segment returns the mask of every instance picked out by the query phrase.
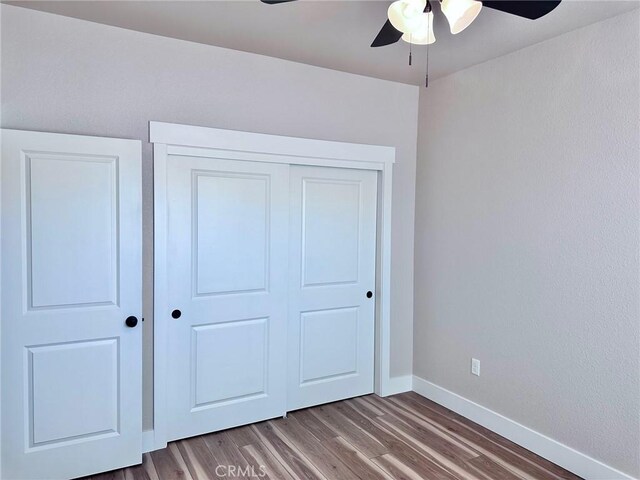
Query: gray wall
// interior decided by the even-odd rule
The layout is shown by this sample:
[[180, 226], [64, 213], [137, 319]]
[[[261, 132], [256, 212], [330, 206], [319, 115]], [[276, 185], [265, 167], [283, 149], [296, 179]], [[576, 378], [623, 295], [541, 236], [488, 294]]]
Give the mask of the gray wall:
[[[635, 10], [442, 78], [421, 92], [416, 200], [414, 374], [450, 390], [627, 473], [639, 476], [640, 415], [639, 228], [640, 94], [639, 13]], [[470, 375], [471, 356], [482, 361], [481, 377]]]
[[145, 34], [2, 4], [2, 127], [9, 128], [139, 139], [143, 141], [144, 267], [144, 416], [146, 429], [152, 426], [152, 153], [148, 138], [148, 120], [154, 120], [301, 137], [394, 146], [397, 150], [393, 189], [391, 372], [392, 376], [410, 374], [412, 357], [414, 205], [418, 95], [418, 87], [368, 78], [246, 53]]

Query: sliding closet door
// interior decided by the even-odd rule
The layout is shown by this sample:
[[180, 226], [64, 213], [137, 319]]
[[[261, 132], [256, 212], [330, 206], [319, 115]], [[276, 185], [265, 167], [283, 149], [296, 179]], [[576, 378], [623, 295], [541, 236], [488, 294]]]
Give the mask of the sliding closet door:
[[2, 474], [3, 479], [66, 479], [141, 463], [141, 388], [141, 307], [141, 147], [138, 141], [4, 130], [2, 134], [2, 376]]
[[168, 323], [167, 427], [169, 440], [192, 436], [283, 415], [286, 409], [286, 337], [288, 238], [288, 169], [286, 165], [178, 156], [169, 156], [167, 163], [168, 238], [167, 243], [168, 307], [166, 311], [156, 312], [156, 321]]
[[296, 166], [292, 166], [290, 173], [290, 261], [288, 409], [292, 410], [373, 392], [374, 384], [375, 278], [377, 175], [375, 171]]

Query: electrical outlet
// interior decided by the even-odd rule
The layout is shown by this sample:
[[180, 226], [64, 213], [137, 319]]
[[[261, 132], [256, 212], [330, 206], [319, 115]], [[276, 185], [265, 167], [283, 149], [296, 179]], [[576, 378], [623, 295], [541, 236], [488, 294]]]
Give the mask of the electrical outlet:
[[471, 372], [473, 375], [480, 376], [480, 360], [473, 358], [471, 360]]

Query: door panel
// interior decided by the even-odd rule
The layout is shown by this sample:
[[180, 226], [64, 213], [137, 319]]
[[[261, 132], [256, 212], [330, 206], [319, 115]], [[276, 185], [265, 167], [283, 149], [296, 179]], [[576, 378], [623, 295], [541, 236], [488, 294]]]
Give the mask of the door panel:
[[269, 177], [252, 175], [235, 175], [222, 173], [200, 173], [194, 177], [195, 186], [193, 207], [198, 220], [193, 223], [196, 255], [196, 295], [209, 295], [256, 291], [264, 291], [267, 285], [268, 233], [268, 199]]
[[[168, 326], [168, 437], [172, 440], [236, 426], [282, 415], [286, 408], [286, 336], [288, 241], [288, 167], [283, 165], [201, 158], [169, 156], [167, 161], [168, 245], [168, 281], [169, 303], [167, 310], [156, 316], [157, 321], [166, 321]], [[171, 314], [175, 308], [181, 311], [180, 318], [174, 319]]]
[[302, 312], [300, 316], [300, 376], [301, 386], [314, 382], [329, 380], [335, 380], [340, 377], [352, 376], [357, 373], [358, 321], [358, 307], [352, 307], [318, 311]]
[[118, 338], [102, 340], [76, 342], [27, 348], [29, 374], [28, 383], [32, 389], [30, 396], [32, 405], [32, 435], [29, 442], [31, 447], [109, 434], [118, 433], [118, 386], [119, 382], [118, 361]]
[[2, 478], [69, 478], [117, 468], [141, 462], [141, 328], [126, 328], [124, 321], [129, 316], [141, 317], [141, 228], [140, 143], [136, 141], [2, 130]]
[[[215, 403], [234, 399], [264, 396], [267, 382], [267, 368], [268, 335], [267, 326], [268, 318], [263, 318], [204, 325], [193, 327], [192, 359], [192, 374], [194, 394], [193, 408], [206, 407]], [[227, 357], [227, 345], [243, 345], [243, 355], [232, 358]]]
[[302, 198], [304, 205], [302, 216], [303, 239], [302, 244], [303, 272], [303, 287], [356, 283], [358, 281], [360, 193], [360, 182], [335, 182], [324, 179], [306, 178], [303, 182]]
[[377, 174], [372, 171], [299, 166], [292, 166], [290, 172], [290, 263], [288, 409], [291, 410], [373, 392], [374, 358], [375, 302], [365, 294], [375, 289], [376, 205]]
[[31, 154], [26, 156], [27, 184], [27, 196], [26, 201], [30, 260], [29, 277], [31, 308], [64, 307], [75, 307], [93, 304], [116, 304], [117, 282], [117, 185], [116, 176], [117, 160], [112, 157], [78, 157], [71, 159], [64, 155], [53, 155]]

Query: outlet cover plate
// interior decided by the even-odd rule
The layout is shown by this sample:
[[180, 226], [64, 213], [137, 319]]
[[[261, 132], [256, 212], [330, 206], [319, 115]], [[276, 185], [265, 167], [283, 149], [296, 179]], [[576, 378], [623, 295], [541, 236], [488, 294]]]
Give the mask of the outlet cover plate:
[[480, 360], [473, 358], [472, 357], [471, 364], [471, 372], [473, 375], [480, 376]]

